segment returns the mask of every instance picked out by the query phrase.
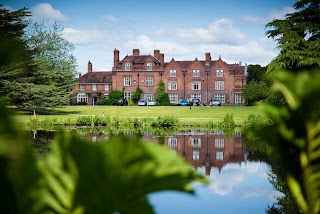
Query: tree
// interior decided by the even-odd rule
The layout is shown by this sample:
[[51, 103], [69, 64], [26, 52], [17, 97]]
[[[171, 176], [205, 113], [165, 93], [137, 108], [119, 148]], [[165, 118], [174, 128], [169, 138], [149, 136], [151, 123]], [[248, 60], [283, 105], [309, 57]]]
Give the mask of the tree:
[[278, 44], [277, 48], [280, 50], [280, 54], [274, 59], [268, 67], [268, 72], [283, 68], [290, 70], [293, 72], [299, 72], [311, 67], [316, 68], [320, 67], [320, 0], [301, 0], [294, 4], [294, 8], [298, 11], [291, 14], [287, 14], [285, 20], [274, 20], [265, 26], [272, 29], [266, 32], [267, 36], [277, 40]]
[[136, 90], [133, 94], [131, 98], [131, 100], [135, 103], [139, 101], [140, 97], [143, 92], [141, 88], [138, 86], [136, 89]]
[[260, 81], [262, 82], [257, 82], [253, 81], [253, 82], [248, 83], [245, 87], [243, 94], [244, 98], [249, 105], [251, 105], [257, 102], [262, 101], [266, 101], [270, 94], [269, 91], [270, 90], [266, 82]]
[[27, 25], [26, 17], [30, 16], [30, 12], [25, 8], [18, 10], [14, 11], [10, 11], [4, 8], [4, 6], [0, 4], [0, 96], [3, 97], [5, 96], [4, 81], [12, 82], [15, 79], [19, 78], [21, 79], [25, 77], [29, 66], [30, 65], [31, 55], [27, 48], [26, 43], [22, 38], [24, 34], [24, 30]]
[[157, 104], [161, 105], [166, 106], [170, 105], [170, 101], [167, 93], [165, 93], [165, 85], [162, 80], [161, 80], [159, 84], [159, 86], [156, 91], [155, 102], [156, 100]]
[[248, 68], [248, 72], [247, 83], [249, 83], [253, 81], [257, 82], [264, 81], [266, 81], [265, 80], [264, 76], [267, 70], [267, 67], [262, 67], [261, 65], [255, 64], [257, 65], [249, 65]]
[[66, 40], [62, 38], [62, 27], [56, 24], [51, 27], [47, 27], [42, 23], [32, 23], [27, 29], [24, 38], [28, 48], [32, 54], [32, 67], [28, 69], [26, 78], [22, 78], [13, 79], [13, 81], [4, 81], [4, 87], [11, 104], [20, 107], [25, 107], [35, 109], [37, 108], [42, 109], [49, 107], [54, 107], [68, 104], [71, 96], [71, 89], [75, 81], [76, 75], [76, 61], [72, 53], [74, 46]]

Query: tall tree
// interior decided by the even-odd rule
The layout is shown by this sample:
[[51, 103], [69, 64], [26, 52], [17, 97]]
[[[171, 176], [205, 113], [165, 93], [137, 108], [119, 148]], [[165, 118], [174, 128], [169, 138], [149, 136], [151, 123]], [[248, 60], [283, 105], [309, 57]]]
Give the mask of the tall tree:
[[257, 65], [249, 65], [248, 68], [248, 72], [247, 83], [254, 82], [252, 81], [256, 82], [265, 81], [265, 80], [264, 76], [267, 70], [267, 67], [262, 67], [261, 65], [255, 64]]
[[12, 82], [15, 79], [20, 78], [20, 79], [26, 76], [26, 72], [30, 63], [31, 57], [30, 53], [27, 48], [25, 42], [22, 38], [24, 34], [24, 30], [27, 25], [26, 17], [30, 16], [30, 12], [25, 8], [14, 11], [10, 11], [0, 4], [0, 94], [2, 98], [6, 95], [4, 89], [4, 81]]
[[25, 107], [35, 109], [43, 109], [49, 107], [54, 107], [68, 104], [70, 98], [71, 88], [74, 83], [76, 76], [76, 62], [72, 52], [75, 47], [66, 40], [62, 38], [62, 27], [56, 24], [51, 27], [47, 27], [42, 23], [34, 23], [29, 25], [24, 36], [27, 45], [32, 54], [33, 60], [32, 68], [29, 69], [27, 78], [21, 79], [15, 79], [13, 82], [5, 81], [5, 85], [6, 93], [9, 98], [11, 103], [19, 107]]
[[291, 14], [287, 14], [285, 20], [274, 20], [266, 25], [266, 27], [271, 29], [266, 32], [267, 36], [277, 40], [278, 44], [277, 48], [280, 50], [280, 54], [274, 59], [268, 67], [268, 71], [272, 71], [283, 68], [290, 70], [293, 72], [299, 72], [305, 69], [314, 68], [320, 68], [320, 0], [301, 0], [294, 4], [294, 8], [298, 11]]

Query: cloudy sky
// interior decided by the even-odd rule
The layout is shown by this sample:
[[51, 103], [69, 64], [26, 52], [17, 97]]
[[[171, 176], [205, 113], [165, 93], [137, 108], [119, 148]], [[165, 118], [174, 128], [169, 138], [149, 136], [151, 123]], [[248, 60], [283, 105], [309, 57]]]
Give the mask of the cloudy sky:
[[283, 19], [285, 14], [294, 12], [292, 7], [296, 0], [270, 0], [266, 1], [256, 0], [200, 0], [196, 1], [186, 0], [160, 0], [156, 1], [144, 0], [124, 0], [120, 1], [102, 0], [79, 1], [75, 0], [2, 0], [2, 4], [11, 9], [29, 8], [35, 21], [43, 21], [49, 25], [56, 22], [64, 26], [63, 37], [75, 45], [74, 55], [76, 56], [79, 72], [85, 73], [89, 59], [93, 64], [93, 70], [98, 71], [112, 70], [113, 61], [113, 51], [116, 47], [120, 52], [120, 59], [132, 53], [132, 49], [139, 48], [141, 54], [153, 54], [153, 50], [158, 49], [165, 55], [165, 61], [169, 61], [173, 58], [177, 60], [193, 60], [197, 58], [203, 61], [206, 52], [210, 52], [212, 59], [218, 59], [219, 56], [228, 63], [240, 62], [250, 64], [258, 64], [265, 66], [277, 55], [276, 42], [265, 36], [265, 24], [274, 19]]

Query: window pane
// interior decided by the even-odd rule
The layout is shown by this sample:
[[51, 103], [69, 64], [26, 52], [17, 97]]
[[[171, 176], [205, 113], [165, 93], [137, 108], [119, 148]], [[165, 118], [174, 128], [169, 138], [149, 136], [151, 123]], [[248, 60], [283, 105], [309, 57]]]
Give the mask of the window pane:
[[176, 77], [176, 70], [170, 70], [170, 77]]

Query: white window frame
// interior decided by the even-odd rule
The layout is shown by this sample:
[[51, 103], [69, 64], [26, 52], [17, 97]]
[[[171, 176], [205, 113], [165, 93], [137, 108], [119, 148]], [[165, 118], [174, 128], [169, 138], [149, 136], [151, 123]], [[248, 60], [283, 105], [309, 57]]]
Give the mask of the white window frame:
[[146, 65], [148, 71], [152, 70], [152, 63], [147, 63], [147, 67]]
[[235, 93], [235, 104], [241, 103], [241, 94], [237, 93]]
[[224, 148], [224, 138], [216, 138], [215, 141], [215, 148]]
[[125, 77], [124, 80], [124, 86], [131, 86], [131, 78], [129, 77]]
[[215, 90], [224, 90], [224, 81], [215, 81]]
[[125, 63], [125, 71], [130, 71], [130, 63]]
[[78, 93], [77, 96], [77, 102], [81, 102], [88, 103], [88, 95], [86, 93], [82, 92], [80, 93]]
[[154, 94], [146, 94], [148, 93], [144, 94], [144, 100], [148, 101], [153, 100], [154, 100]]
[[216, 77], [223, 77], [223, 70], [221, 69], [217, 69], [216, 72]]
[[104, 87], [105, 92], [106, 91], [110, 91], [110, 84], [105, 84]]
[[191, 147], [194, 148], [201, 148], [201, 138], [192, 138], [191, 141]]
[[97, 91], [97, 84], [93, 84], [91, 85], [92, 87], [92, 91]]
[[85, 91], [85, 84], [79, 84], [79, 90], [83, 91], [84, 89]]
[[200, 158], [200, 152], [195, 150], [193, 152], [193, 160], [199, 160]]
[[168, 94], [170, 102], [171, 103], [177, 103], [178, 101], [178, 94]]
[[192, 90], [201, 90], [201, 81], [192, 81]]
[[177, 138], [173, 137], [169, 137], [168, 140], [168, 147], [172, 148], [176, 148], [177, 146]]
[[176, 70], [170, 70], [170, 77], [176, 77]]
[[222, 94], [216, 94], [214, 95], [214, 99], [217, 99], [221, 101], [221, 103], [225, 103], [225, 94], [221, 93]]
[[194, 99], [199, 99], [201, 102], [201, 94], [191, 94], [191, 98]]
[[193, 70], [193, 77], [200, 77], [200, 71], [198, 70]]
[[145, 82], [145, 86], [153, 86], [153, 77], [146, 77]]
[[216, 154], [216, 160], [223, 160], [223, 152], [221, 151], [217, 151]]
[[177, 82], [175, 81], [169, 81], [168, 84], [168, 90], [177, 90]]
[[132, 93], [128, 92], [124, 92], [124, 98], [127, 100], [131, 100]]

